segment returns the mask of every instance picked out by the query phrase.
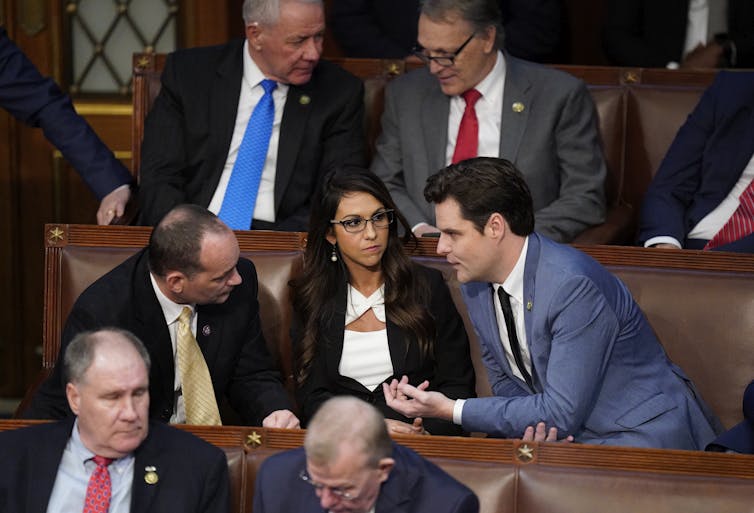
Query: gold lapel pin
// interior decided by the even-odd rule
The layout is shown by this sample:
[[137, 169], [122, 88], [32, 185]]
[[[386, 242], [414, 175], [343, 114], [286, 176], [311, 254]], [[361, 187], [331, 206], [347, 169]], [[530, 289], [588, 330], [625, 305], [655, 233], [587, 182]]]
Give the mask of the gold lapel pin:
[[159, 479], [158, 475], [156, 472], [156, 467], [152, 466], [146, 466], [145, 469], [144, 481], [149, 485], [153, 485], [157, 483]]
[[516, 113], [520, 113], [524, 111], [525, 107], [523, 103], [519, 102], [514, 102], [512, 105], [512, 110]]
[[302, 105], [308, 105], [311, 101], [311, 97], [307, 95], [301, 95], [299, 99], [299, 103]]
[[528, 302], [527, 300], [526, 307], [527, 311], [531, 311], [533, 306], [533, 303], [530, 299]]

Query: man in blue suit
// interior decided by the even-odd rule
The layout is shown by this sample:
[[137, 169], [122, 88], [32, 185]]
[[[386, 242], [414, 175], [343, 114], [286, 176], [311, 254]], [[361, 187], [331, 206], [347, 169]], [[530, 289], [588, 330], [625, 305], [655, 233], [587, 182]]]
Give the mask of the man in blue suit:
[[383, 415], [370, 404], [352, 396], [339, 396], [329, 400], [322, 405], [309, 424], [303, 448], [277, 454], [265, 460], [257, 475], [253, 508], [254, 513], [321, 513], [325, 511], [333, 513], [384, 513], [391, 512], [434, 513], [479, 513], [479, 503], [475, 494], [438, 467], [407, 448], [393, 443], [389, 437]]
[[69, 97], [61, 91], [53, 80], [42, 76], [33, 64], [12, 41], [4, 28], [0, 26], [0, 105], [16, 118], [33, 127], [40, 127], [49, 141], [58, 148], [101, 202], [97, 215], [98, 224], [107, 224], [114, 218], [122, 215], [130, 196], [130, 184], [133, 180], [129, 171], [119, 162], [82, 117], [76, 113]]
[[434, 203], [440, 236], [437, 249], [455, 269], [469, 313], [478, 336], [494, 397], [453, 401], [425, 386], [414, 387], [402, 382], [384, 386], [389, 406], [409, 417], [425, 416], [452, 419], [469, 431], [482, 431], [494, 436], [519, 437], [526, 427], [542, 421], [583, 443], [665, 448], [701, 449], [715, 436], [716, 424], [686, 376], [667, 357], [644, 316], [624, 284], [586, 254], [533, 233], [532, 197], [521, 175], [508, 160], [477, 157], [448, 167], [429, 178], [425, 191], [426, 200]]
[[677, 134], [651, 184], [644, 198], [641, 215], [639, 241], [641, 245], [672, 248], [707, 249], [743, 252], [754, 252], [754, 234], [742, 235], [739, 239], [711, 247], [706, 246], [734, 215], [747, 194], [754, 193], [751, 189], [754, 175], [754, 73], [721, 71]]

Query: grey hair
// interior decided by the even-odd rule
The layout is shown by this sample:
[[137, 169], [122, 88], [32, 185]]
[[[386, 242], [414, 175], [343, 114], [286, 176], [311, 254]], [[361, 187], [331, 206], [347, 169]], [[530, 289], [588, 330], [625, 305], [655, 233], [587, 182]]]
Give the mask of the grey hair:
[[356, 448], [368, 458], [367, 464], [376, 468], [381, 459], [392, 456], [392, 442], [387, 430], [383, 415], [372, 405], [352, 396], [337, 396], [325, 402], [318, 410], [308, 425], [304, 443], [307, 458], [319, 464], [327, 464], [333, 462], [338, 456], [342, 447], [346, 445]]
[[454, 14], [458, 14], [464, 20], [470, 23], [476, 32], [482, 32], [491, 26], [496, 29], [495, 49], [501, 50], [504, 46], [504, 31], [502, 23], [502, 16], [498, 0], [421, 0], [421, 13], [434, 21], [445, 21]]
[[139, 338], [129, 331], [112, 327], [107, 327], [92, 331], [85, 331], [77, 334], [67, 346], [63, 359], [63, 374], [66, 383], [70, 382], [76, 384], [81, 383], [95, 356], [97, 347], [101, 344], [112, 339], [114, 335], [132, 345], [142, 359], [148, 373], [151, 365], [151, 361], [148, 351]]
[[242, 10], [242, 14], [245, 25], [256, 23], [263, 25], [274, 25], [278, 20], [280, 12], [280, 6], [282, 2], [291, 1], [296, 1], [302, 3], [323, 4], [323, 0], [244, 0]]

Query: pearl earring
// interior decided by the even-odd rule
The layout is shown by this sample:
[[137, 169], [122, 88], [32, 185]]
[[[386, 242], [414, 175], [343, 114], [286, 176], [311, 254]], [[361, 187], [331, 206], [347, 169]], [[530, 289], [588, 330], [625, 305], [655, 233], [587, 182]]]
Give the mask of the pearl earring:
[[330, 258], [331, 262], [337, 262], [338, 260], [338, 258], [336, 250], [336, 244], [333, 244], [332, 247], [332, 252]]

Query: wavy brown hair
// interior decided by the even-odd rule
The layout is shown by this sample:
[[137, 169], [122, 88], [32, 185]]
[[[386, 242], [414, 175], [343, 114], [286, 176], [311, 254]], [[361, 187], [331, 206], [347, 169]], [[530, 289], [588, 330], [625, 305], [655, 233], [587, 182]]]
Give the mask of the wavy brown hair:
[[[341, 257], [336, 263], [331, 261], [333, 246], [327, 241], [326, 236], [332, 228], [330, 221], [334, 218], [342, 197], [348, 193], [361, 192], [372, 195], [387, 209], [392, 209], [398, 222], [390, 224], [387, 245], [381, 261], [385, 288], [385, 306], [387, 318], [409, 335], [409, 343], [418, 343], [423, 358], [431, 354], [433, 340], [435, 335], [433, 318], [425, 305], [429, 303], [429, 287], [424, 278], [413, 269], [414, 265], [404, 250], [404, 244], [417, 242], [405, 218], [398, 210], [383, 182], [368, 170], [357, 167], [342, 167], [331, 172], [324, 178], [320, 191], [312, 203], [307, 243], [304, 258], [304, 271], [298, 279], [292, 280], [294, 313], [301, 335], [295, 350], [295, 381], [300, 384], [308, 377], [310, 365], [322, 341], [321, 332], [323, 326], [329, 323], [336, 311], [336, 297], [339, 289], [349, 281], [348, 270]], [[398, 234], [398, 223], [406, 234], [401, 238]]]

